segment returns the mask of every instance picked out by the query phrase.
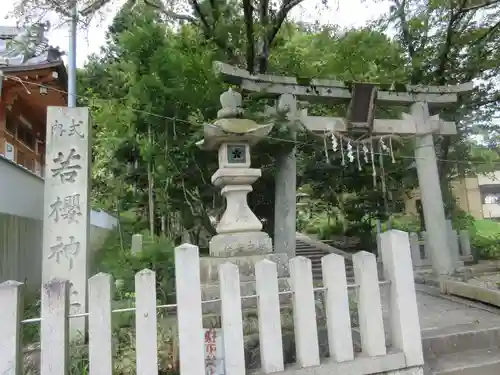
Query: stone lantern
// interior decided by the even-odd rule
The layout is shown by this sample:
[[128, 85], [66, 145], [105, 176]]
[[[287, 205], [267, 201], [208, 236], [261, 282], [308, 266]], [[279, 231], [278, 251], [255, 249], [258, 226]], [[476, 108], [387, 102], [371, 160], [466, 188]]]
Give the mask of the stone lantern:
[[219, 169], [212, 175], [211, 182], [221, 190], [221, 194], [226, 198], [226, 208], [216, 228], [217, 234], [210, 240], [210, 256], [232, 256], [253, 253], [267, 253], [272, 251], [272, 242], [268, 234], [262, 231], [262, 224], [247, 204], [247, 196], [252, 190], [252, 185], [261, 175], [261, 170], [257, 168], [251, 168], [251, 147], [271, 132], [273, 124], [261, 125], [252, 120], [242, 118], [243, 112], [241, 94], [230, 89], [220, 96], [222, 109], [218, 111], [218, 119], [212, 124], [205, 124], [204, 129], [204, 140], [197, 144], [202, 148], [208, 150], [218, 150]]
[[[239, 266], [242, 296], [255, 295], [255, 265], [258, 261], [267, 259], [276, 263], [280, 290], [289, 290], [289, 282], [288, 257], [286, 253], [274, 253], [271, 239], [268, 234], [262, 231], [262, 224], [247, 204], [247, 196], [252, 190], [252, 185], [261, 175], [261, 169], [251, 167], [251, 147], [268, 135], [274, 124], [260, 125], [254, 121], [243, 118], [242, 99], [239, 93], [230, 89], [221, 95], [220, 100], [222, 107], [215, 122], [204, 126], [204, 140], [198, 142], [198, 146], [209, 151], [218, 151], [219, 168], [213, 175], [211, 180], [213, 184], [221, 189], [221, 194], [226, 198], [226, 208], [216, 228], [217, 233], [209, 242], [210, 256], [200, 257], [200, 273], [203, 300], [213, 300], [219, 298], [218, 273], [218, 266], [228, 261]], [[206, 326], [218, 326], [218, 304], [206, 303], [203, 308], [206, 315], [217, 318], [214, 323], [206, 323]], [[255, 300], [243, 300], [243, 307], [255, 307]]]

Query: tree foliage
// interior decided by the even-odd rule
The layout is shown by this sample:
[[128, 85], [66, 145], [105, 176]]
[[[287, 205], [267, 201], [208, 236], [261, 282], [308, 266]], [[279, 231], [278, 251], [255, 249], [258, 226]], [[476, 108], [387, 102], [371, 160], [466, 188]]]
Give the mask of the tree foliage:
[[[202, 138], [202, 124], [215, 119], [220, 94], [226, 87], [212, 72], [212, 61], [219, 60], [238, 65], [252, 72], [312, 78], [333, 78], [341, 80], [384, 83], [401, 82], [429, 85], [444, 85], [475, 81], [478, 89], [461, 97], [456, 105], [440, 113], [441, 117], [458, 122], [458, 135], [451, 137], [435, 137], [444, 193], [448, 193], [448, 179], [474, 171], [486, 172], [496, 167], [498, 131], [495, 120], [498, 91], [500, 3], [496, 1], [473, 5], [466, 1], [393, 0], [387, 16], [364, 28], [348, 30], [292, 23], [285, 18], [303, 0], [285, 0], [278, 4], [264, 0], [251, 4], [247, 0], [226, 2], [216, 0], [162, 3], [157, 0], [129, 0], [115, 18], [109, 30], [102, 54], [91, 59], [79, 76], [80, 104], [92, 107], [95, 134], [93, 178], [93, 201], [101, 207], [121, 211], [134, 210], [149, 226], [150, 230], [178, 235], [186, 228], [195, 237], [203, 230], [213, 233], [212, 218], [224, 208], [219, 193], [210, 183], [210, 177], [217, 167], [215, 153], [200, 151], [194, 143]], [[375, 160], [375, 181], [370, 164], [359, 170], [356, 165], [340, 166], [341, 154], [330, 153], [326, 159], [323, 141], [305, 132], [299, 132], [296, 142], [290, 139], [286, 128], [278, 127], [270, 138], [255, 147], [252, 156], [254, 165], [263, 167], [263, 176], [255, 185], [249, 201], [257, 215], [266, 221], [268, 231], [272, 228], [274, 201], [274, 177], [276, 156], [297, 144], [298, 186], [307, 184], [310, 197], [334, 215], [345, 217], [357, 229], [371, 225], [373, 217], [383, 218], [400, 210], [404, 193], [417, 185], [411, 140], [394, 139], [395, 163], [387, 156]], [[316, 105], [309, 106], [309, 113], [317, 115], [344, 115], [345, 107]], [[377, 108], [377, 118], [397, 118], [405, 108]], [[252, 116], [263, 100], [251, 95], [244, 99], [248, 117]], [[472, 135], [480, 135], [488, 142], [489, 150], [477, 145]], [[450, 214], [453, 207], [451, 196], [446, 195]], [[21, 0], [25, 5], [36, 0]]]

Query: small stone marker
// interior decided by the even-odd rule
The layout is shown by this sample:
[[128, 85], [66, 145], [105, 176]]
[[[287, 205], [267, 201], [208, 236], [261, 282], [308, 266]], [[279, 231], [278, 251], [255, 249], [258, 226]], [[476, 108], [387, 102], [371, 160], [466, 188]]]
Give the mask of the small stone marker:
[[413, 263], [413, 267], [418, 267], [422, 266], [422, 263], [420, 247], [420, 240], [418, 236], [418, 233], [412, 232], [409, 235], [410, 246], [412, 263]]
[[[55, 278], [69, 280], [70, 294], [70, 314], [80, 314], [86, 312], [87, 289], [87, 260], [90, 223], [90, 205], [89, 201], [90, 179], [90, 139], [89, 110], [85, 107], [70, 108], [66, 107], [47, 107], [47, 125], [46, 166], [44, 194], [43, 245], [42, 278], [44, 284]], [[72, 338], [76, 338], [79, 332], [85, 333], [86, 318], [71, 318], [70, 323], [70, 334]]]
[[452, 256], [455, 267], [458, 267], [462, 265], [460, 259], [460, 255], [458, 238], [457, 233], [453, 228], [452, 221], [450, 220], [446, 220], [448, 239], [449, 248], [451, 256]]
[[461, 251], [463, 256], [467, 257], [471, 257], [472, 255], [471, 245], [470, 240], [470, 235], [468, 231], [469, 230], [461, 230], [459, 234], [460, 245]]
[[143, 242], [143, 235], [141, 234], [135, 234], [132, 236], [131, 253], [135, 255], [141, 252], [142, 252]]
[[224, 353], [222, 329], [215, 329], [205, 329], [204, 332], [205, 358], [205, 375], [224, 375]]

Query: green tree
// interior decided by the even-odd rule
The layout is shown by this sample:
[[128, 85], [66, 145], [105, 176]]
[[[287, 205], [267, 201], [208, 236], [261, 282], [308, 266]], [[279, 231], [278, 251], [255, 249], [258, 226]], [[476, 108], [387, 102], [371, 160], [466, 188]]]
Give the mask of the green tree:
[[436, 148], [438, 156], [441, 161], [439, 166], [444, 196], [449, 204], [452, 199], [448, 185], [449, 177], [458, 174], [462, 175], [470, 171], [465, 163], [453, 163], [446, 160], [457, 160], [464, 161], [469, 159], [472, 142], [469, 135], [480, 133], [495, 143], [498, 126], [492, 121], [500, 98], [498, 94], [497, 79], [500, 67], [499, 51], [500, 43], [500, 1], [487, 1], [479, 2], [438, 0], [434, 1], [410, 0], [393, 0], [388, 16], [379, 22], [382, 27], [392, 26], [396, 27], [396, 38], [405, 50], [405, 56], [408, 81], [414, 84], [443, 85], [476, 81], [478, 86], [472, 94], [462, 95], [456, 105], [441, 113], [443, 118], [456, 121], [458, 125], [458, 136], [437, 137]]

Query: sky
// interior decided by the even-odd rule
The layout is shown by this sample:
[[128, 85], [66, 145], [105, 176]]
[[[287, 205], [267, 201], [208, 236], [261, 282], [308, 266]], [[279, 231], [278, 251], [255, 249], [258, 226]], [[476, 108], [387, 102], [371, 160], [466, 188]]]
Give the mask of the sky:
[[[322, 0], [305, 0], [302, 6], [294, 8], [291, 15], [293, 19], [309, 22], [317, 21], [323, 24], [331, 24], [343, 27], [359, 27], [384, 13], [388, 10], [388, 1], [377, 2], [366, 0], [336, 0], [336, 4], [327, 9], [322, 5]], [[87, 30], [79, 30], [77, 42], [77, 64], [79, 68], [83, 67], [89, 55], [99, 52], [105, 41], [105, 34], [114, 16], [125, 0], [116, 0], [107, 6], [100, 15], [96, 15]], [[52, 29], [47, 35], [51, 45], [60, 47], [62, 51], [67, 51], [69, 43], [68, 25], [62, 25]], [[0, 26], [16, 26], [16, 20], [8, 17], [12, 8], [1, 6], [0, 11]], [[59, 23], [60, 17], [56, 15], [49, 15], [48, 19], [53, 26]]]

